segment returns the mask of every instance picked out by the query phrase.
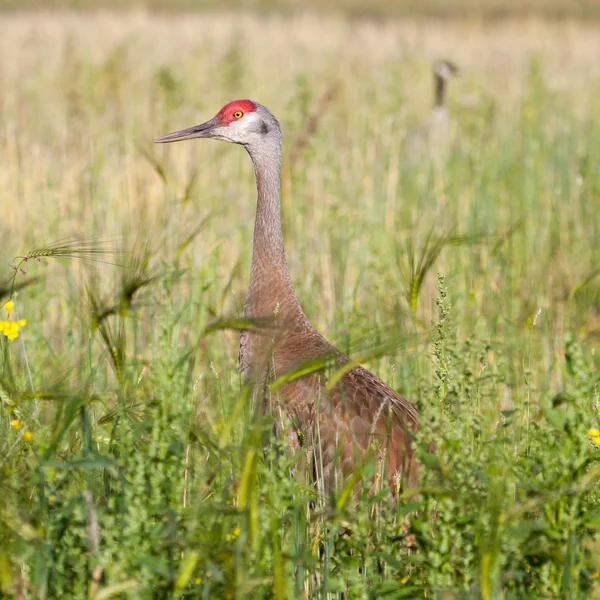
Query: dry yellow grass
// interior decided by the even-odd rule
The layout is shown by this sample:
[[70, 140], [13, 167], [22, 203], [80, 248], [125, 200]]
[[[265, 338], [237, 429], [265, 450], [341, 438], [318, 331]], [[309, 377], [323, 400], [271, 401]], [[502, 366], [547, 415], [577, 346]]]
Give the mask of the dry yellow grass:
[[[430, 63], [438, 57], [450, 57], [460, 65], [465, 76], [452, 84], [451, 102], [467, 111], [485, 101], [494, 102], [499, 118], [509, 118], [518, 110], [527, 86], [527, 75], [532, 59], [539, 55], [546, 84], [558, 93], [567, 95], [574, 113], [587, 114], [597, 88], [590, 84], [600, 76], [600, 39], [595, 25], [575, 21], [549, 22], [535, 18], [490, 23], [478, 20], [430, 21], [391, 20], [377, 23], [308, 14], [291, 17], [238, 14], [186, 14], [154, 15], [141, 11], [117, 14], [102, 11], [84, 14], [42, 12], [5, 14], [0, 22], [0, 72], [4, 138], [0, 190], [5, 207], [2, 223], [9, 236], [11, 251], [22, 252], [22, 244], [91, 229], [111, 235], [142, 212], [162, 230], [176, 231], [213, 209], [216, 196], [220, 215], [211, 221], [213, 233], [196, 241], [196, 255], [206, 253], [224, 235], [220, 259], [225, 268], [248, 253], [253, 210], [250, 164], [240, 152], [213, 144], [184, 144], [175, 148], [153, 148], [150, 140], [166, 131], [203, 120], [231, 98], [250, 97], [261, 101], [283, 118], [287, 143], [303, 125], [286, 116], [286, 105], [296, 97], [298, 78], [304, 77], [316, 98], [336, 81], [341, 91], [321, 126], [322, 138], [306, 167], [309, 185], [294, 202], [305, 207], [307, 221], [299, 220], [289, 234], [290, 258], [298, 276], [331, 281], [329, 272], [318, 273], [298, 264], [299, 248], [305, 264], [328, 266], [323, 261], [323, 247], [312, 242], [327, 229], [330, 207], [343, 200], [328, 185], [323, 165], [338, 161], [344, 182], [344, 211], [368, 211], [375, 203], [372, 178], [380, 144], [387, 151], [397, 151], [397, 139], [426, 120], [431, 100]], [[165, 115], [155, 81], [165, 66], [176, 80], [176, 106]], [[172, 203], [194, 167], [200, 168], [195, 200], [183, 206]], [[138, 148], [169, 160], [169, 193]], [[398, 226], [389, 217], [398, 209], [394, 183], [397, 173], [389, 172], [386, 227]], [[332, 315], [335, 299], [326, 294], [324, 314]], [[394, 92], [402, 104], [390, 105]], [[228, 160], [214, 158], [224, 152]]]
[[[373, 286], [387, 286], [387, 277], [397, 277], [387, 260], [380, 267], [388, 272], [379, 283], [355, 288], [376, 245], [369, 237], [369, 226], [379, 231], [379, 213], [384, 225], [388, 253], [398, 231], [428, 226], [444, 207], [464, 232], [475, 201], [467, 181], [450, 208], [442, 191], [435, 201], [405, 205], [397, 163], [384, 166], [381, 157], [397, 155], [402, 140], [420, 137], [431, 103], [431, 62], [440, 56], [459, 63], [465, 76], [451, 83], [451, 102], [456, 110], [474, 114], [487, 104], [493, 107], [498, 131], [513, 128], [528, 88], [532, 61], [537, 57], [547, 89], [567, 103], [571, 115], [589, 116], [600, 73], [600, 40], [595, 25], [575, 21], [551, 22], [533, 18], [492, 23], [470, 19], [449, 22], [397, 20], [376, 23], [323, 15], [183, 14], [155, 15], [142, 11], [119, 13], [100, 11], [91, 13], [22, 12], [5, 15], [0, 23], [0, 59], [3, 141], [0, 194], [6, 207], [2, 219], [7, 257], [76, 232], [96, 232], [103, 236], [121, 235], [124, 225], [148, 220], [147, 237], [170, 256], [200, 220], [211, 213], [209, 233], [193, 240], [193, 263], [197, 268], [208, 254], [218, 263], [220, 281], [227, 282], [237, 261], [241, 264], [232, 281], [236, 299], [226, 295], [221, 311], [229, 314], [239, 308], [245, 285], [254, 210], [251, 166], [241, 151], [212, 143], [153, 148], [151, 139], [166, 132], [204, 120], [230, 99], [246, 96], [261, 101], [282, 119], [287, 150], [304, 123], [287, 108], [301, 102], [304, 87], [314, 99], [338, 83], [339, 92], [320, 124], [318, 137], [302, 164], [303, 183], [294, 187], [286, 241], [291, 267], [302, 297], [312, 297], [315, 285], [319, 299], [317, 326], [328, 332], [335, 327], [336, 308], [357, 288], [357, 306], [370, 306]], [[525, 296], [536, 296], [540, 306], [549, 306], [594, 266], [583, 260], [573, 272], [569, 253], [557, 257], [545, 290], [522, 289]], [[348, 267], [343, 275], [332, 261], [331, 215], [364, 224], [348, 250]], [[425, 284], [420, 312], [424, 322], [430, 322], [437, 292], [432, 279]], [[497, 208], [503, 219], [486, 226], [501, 232], [511, 226], [509, 204]], [[198, 170], [191, 202], [178, 203], [194, 169]], [[168, 173], [167, 187], [144, 154], [156, 156]], [[455, 257], [444, 253], [436, 268], [448, 273], [453, 269]], [[545, 192], [540, 205], [551, 212], [552, 194]], [[565, 208], [561, 217], [565, 228], [574, 214]], [[409, 143], [399, 164], [412, 161]], [[477, 305], [485, 305], [482, 289], [476, 293]], [[58, 330], [55, 323], [46, 322], [47, 332]], [[388, 288], [387, 303], [399, 292]], [[56, 280], [47, 289], [58, 296]]]
[[[590, 84], [600, 76], [600, 37], [594, 24], [574, 22], [546, 22], [535, 18], [490, 24], [473, 19], [444, 23], [400, 20], [381, 23], [349, 21], [339, 17], [299, 16], [292, 18], [243, 14], [187, 14], [154, 16], [144, 12], [121, 13], [25, 13], [5, 15], [0, 23], [0, 68], [5, 144], [0, 192], [5, 199], [18, 198], [18, 211], [9, 211], [2, 220], [18, 238], [29, 232], [44, 230], [50, 217], [42, 208], [48, 200], [58, 214], [82, 203], [80, 174], [89, 167], [89, 155], [82, 154], [83, 146], [91, 143], [98, 152], [110, 152], [112, 144], [127, 143], [126, 161], [109, 161], [103, 166], [102, 185], [107, 187], [107, 205], [89, 209], [111, 215], [110, 220], [118, 223], [121, 215], [163, 202], [163, 184], [148, 172], [148, 162], [130, 145], [135, 141], [152, 153], [151, 139], [168, 128], [201, 120], [232, 97], [247, 96], [261, 100], [280, 116], [294, 93], [295, 78], [305, 74], [318, 94], [335, 81], [343, 84], [340, 117], [349, 131], [349, 148], [353, 148], [352, 138], [364, 122], [375, 131], [382, 125], [362, 99], [383, 97], [400, 68], [405, 90], [401, 110], [417, 117], [425, 115], [430, 103], [430, 62], [438, 57], [450, 57], [462, 67], [465, 77], [454, 84], [453, 96], [467, 107], [485, 97], [493, 98], [502, 114], [517, 107], [524, 92], [524, 80], [533, 56], [540, 55], [549, 87], [569, 93], [573, 105], [585, 112], [596, 90]], [[181, 105], [167, 124], [156, 120], [156, 100], [150, 87], [158, 67], [172, 65], [184, 88]], [[179, 158], [173, 166], [177, 169], [193, 155], [203, 165], [216, 150], [211, 144], [166, 150]], [[232, 48], [239, 54], [239, 85], [227, 92], [223, 89], [224, 69]], [[69, 109], [96, 92], [99, 104], [93, 119]], [[203, 168], [201, 186], [206, 190], [223, 185], [227, 177], [211, 168]], [[69, 156], [69, 162], [48, 197], [48, 173]], [[232, 175], [229, 182], [237, 194], [246, 195], [247, 186]], [[393, 123], [386, 123], [381, 135], [393, 135]], [[243, 202], [243, 208], [245, 217], [252, 212], [251, 202]], [[136, 190], [133, 181], [143, 179], [143, 194]], [[83, 116], [91, 129], [79, 130]], [[91, 78], [102, 77], [102, 81], [86, 80], [86, 64]], [[118, 127], [108, 131], [103, 117]], [[86, 224], [75, 219], [72, 225], [80, 227]], [[287, 141], [295, 132], [287, 130]]]

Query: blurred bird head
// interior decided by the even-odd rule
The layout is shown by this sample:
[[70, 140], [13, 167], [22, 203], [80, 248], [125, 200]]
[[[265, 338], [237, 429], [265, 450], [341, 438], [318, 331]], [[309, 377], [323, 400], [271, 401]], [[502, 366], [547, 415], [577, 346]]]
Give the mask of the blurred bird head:
[[435, 76], [446, 80], [451, 77], [460, 75], [460, 69], [455, 64], [450, 61], [441, 59], [435, 61], [433, 67], [433, 71]]

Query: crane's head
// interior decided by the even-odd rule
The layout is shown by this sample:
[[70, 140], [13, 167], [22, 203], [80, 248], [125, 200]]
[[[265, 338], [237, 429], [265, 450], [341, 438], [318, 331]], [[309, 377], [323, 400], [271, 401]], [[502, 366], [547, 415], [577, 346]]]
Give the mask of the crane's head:
[[222, 108], [215, 117], [202, 124], [168, 134], [153, 141], [157, 143], [167, 143], [196, 138], [213, 138], [219, 140], [244, 145], [249, 151], [269, 140], [281, 140], [281, 130], [278, 122], [268, 109], [258, 103], [248, 100], [239, 100], [229, 103]]
[[445, 80], [449, 79], [451, 77], [460, 75], [460, 70], [455, 63], [447, 60], [438, 60], [434, 62], [433, 69], [435, 76]]

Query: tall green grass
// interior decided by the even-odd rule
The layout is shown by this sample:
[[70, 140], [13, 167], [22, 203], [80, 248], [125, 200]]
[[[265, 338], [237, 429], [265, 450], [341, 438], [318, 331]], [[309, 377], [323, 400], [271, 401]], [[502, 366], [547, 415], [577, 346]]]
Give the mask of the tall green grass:
[[[228, 16], [172, 18], [20, 15], [0, 24], [2, 254], [1, 303], [12, 297], [14, 309], [0, 319], [27, 319], [17, 339], [0, 338], [0, 591], [7, 598], [413, 598], [600, 598], [600, 494], [598, 330], [600, 321], [599, 158], [600, 124], [593, 40], [586, 26], [515, 22], [492, 32], [469, 23], [415, 25]], [[303, 452], [296, 456], [271, 432], [278, 415], [262, 414], [237, 371], [237, 343], [250, 257], [255, 194], [251, 165], [243, 150], [209, 141], [154, 148], [151, 138], [210, 117], [227, 100], [247, 96], [260, 100], [279, 116], [286, 136], [283, 203], [288, 257], [298, 296], [312, 322], [351, 357], [367, 360], [369, 367], [419, 407], [423, 426], [416, 443], [423, 466], [422, 482], [391, 504], [379, 456], [357, 469], [361, 492], [343, 487], [324, 495], [303, 476]], [[432, 153], [427, 126], [431, 90], [428, 57], [453, 52], [467, 76], [451, 83], [450, 104], [454, 125], [445, 147]]]

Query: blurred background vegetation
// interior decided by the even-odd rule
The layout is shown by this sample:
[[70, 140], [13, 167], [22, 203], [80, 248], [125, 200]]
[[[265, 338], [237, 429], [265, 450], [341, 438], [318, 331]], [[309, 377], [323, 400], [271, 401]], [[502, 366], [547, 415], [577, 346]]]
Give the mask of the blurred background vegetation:
[[[344, 4], [344, 14], [304, 10], [318, 5], [287, 3], [272, 11], [251, 11], [247, 5], [220, 3], [211, 11], [178, 12], [171, 1], [157, 14], [136, 3], [131, 11], [52, 11], [49, 3], [3, 13], [0, 22], [0, 303], [12, 297], [12, 312], [0, 307], [0, 321], [22, 322], [17, 339], [0, 338], [0, 595], [11, 598], [444, 598], [600, 598], [600, 210], [600, 48], [595, 3], [556, 2], [498, 3], [452, 3]], [[297, 294], [312, 323], [345, 352], [359, 359], [419, 407], [423, 431], [417, 443], [424, 466], [422, 483], [392, 506], [382, 479], [355, 503], [343, 489], [325, 495], [301, 478], [289, 476], [303, 457], [289, 455], [283, 440], [272, 439], [272, 417], [255, 411], [237, 369], [239, 335], [231, 320], [240, 316], [248, 279], [256, 190], [251, 164], [243, 149], [207, 140], [155, 147], [152, 138], [209, 119], [224, 103], [242, 96], [262, 101], [280, 119], [284, 133], [283, 211], [286, 249]], [[432, 139], [433, 62], [442, 57], [458, 64], [462, 74], [448, 83], [448, 135]], [[379, 465], [370, 462], [358, 472], [369, 486]]]
[[164, 11], [185, 11], [208, 10], [214, 11], [233, 10], [256, 11], [289, 13], [294, 12], [317, 11], [324, 12], [333, 11], [360, 17], [415, 16], [440, 18], [447, 17], [470, 17], [499, 18], [514, 16], [539, 16], [553, 18], [598, 18], [600, 14], [600, 0], [443, 0], [370, 0], [366, 2], [362, 0], [0, 0], [0, 9], [16, 9], [39, 8], [46, 9], [69, 8], [86, 10], [100, 8], [123, 10], [137, 8]]

